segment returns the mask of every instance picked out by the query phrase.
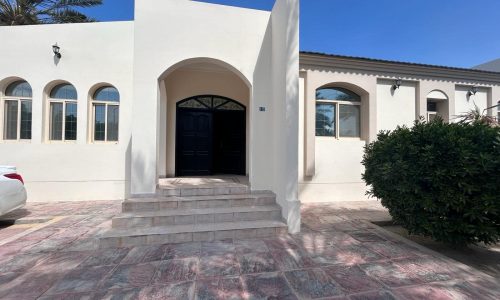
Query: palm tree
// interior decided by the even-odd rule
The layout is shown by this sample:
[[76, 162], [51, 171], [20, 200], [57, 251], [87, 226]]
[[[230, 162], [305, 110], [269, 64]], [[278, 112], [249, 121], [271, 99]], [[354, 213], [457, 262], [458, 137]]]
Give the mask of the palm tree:
[[0, 0], [0, 26], [26, 25], [41, 24], [66, 23], [95, 22], [95, 20], [76, 10], [78, 8], [90, 7], [102, 4], [102, 0]]
[[459, 123], [466, 124], [482, 124], [492, 126], [498, 126], [499, 124], [498, 119], [497, 121], [495, 117], [489, 116], [485, 113], [488, 108], [483, 111], [481, 111], [479, 107], [474, 103], [474, 109], [472, 109], [468, 112], [460, 115], [456, 117]]

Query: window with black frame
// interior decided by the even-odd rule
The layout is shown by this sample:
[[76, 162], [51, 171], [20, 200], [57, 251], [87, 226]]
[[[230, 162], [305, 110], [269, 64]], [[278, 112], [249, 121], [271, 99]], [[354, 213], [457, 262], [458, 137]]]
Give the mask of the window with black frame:
[[333, 87], [316, 89], [316, 136], [339, 138], [360, 138], [360, 123], [361, 101], [361, 97], [352, 91], [342, 88]]

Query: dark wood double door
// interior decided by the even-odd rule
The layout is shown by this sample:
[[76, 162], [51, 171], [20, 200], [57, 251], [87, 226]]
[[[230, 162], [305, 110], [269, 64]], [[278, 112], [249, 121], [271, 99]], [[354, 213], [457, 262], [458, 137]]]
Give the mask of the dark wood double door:
[[223, 174], [245, 175], [246, 157], [246, 108], [234, 100], [217, 96], [197, 96], [182, 101], [177, 104], [176, 149], [176, 176], [203, 176]]

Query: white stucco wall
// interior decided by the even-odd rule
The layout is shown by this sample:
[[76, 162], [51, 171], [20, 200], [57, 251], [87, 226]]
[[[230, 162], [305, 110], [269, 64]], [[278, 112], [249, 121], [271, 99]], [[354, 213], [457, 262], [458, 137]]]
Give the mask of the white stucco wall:
[[[114, 22], [109, 23], [51, 25], [35, 26], [0, 27], [0, 91], [3, 92], [11, 77], [17, 77], [28, 81], [33, 90], [32, 119], [32, 140], [27, 142], [4, 141], [0, 139], [0, 165], [15, 165], [24, 177], [28, 194], [28, 201], [89, 200], [124, 199], [128, 183], [127, 172], [128, 165], [127, 154], [130, 149], [132, 87], [133, 35], [133, 22]], [[63, 80], [74, 85], [78, 93], [78, 132], [77, 141], [64, 143], [49, 142], [44, 134], [48, 126], [48, 116], [45, 109], [47, 87]], [[113, 84], [119, 91], [121, 96], [120, 111], [119, 143], [90, 144], [88, 138], [89, 91], [99, 83]], [[56, 65], [51, 46], [56, 43], [61, 47], [62, 58]], [[3, 103], [0, 103], [0, 115], [3, 115]]]
[[[427, 114], [427, 98], [433, 95], [432, 91], [438, 91], [446, 96], [446, 100], [442, 99], [439, 108], [445, 113], [444, 120], [451, 120], [461, 111], [468, 111], [476, 102], [481, 110], [496, 103], [495, 99], [500, 99], [500, 74], [471, 73], [467, 70], [447, 70], [440, 68], [433, 68], [403, 65], [398, 63], [371, 61], [360, 59], [323, 55], [313, 55], [305, 53], [301, 58], [301, 96], [300, 115], [304, 129], [299, 131], [299, 198], [302, 203], [317, 202], [356, 201], [372, 199], [365, 194], [367, 188], [362, 179], [363, 167], [361, 163], [365, 144], [376, 139], [376, 134], [381, 130], [394, 130], [397, 126], [405, 125], [411, 127], [416, 119]], [[346, 88], [361, 95], [361, 139], [338, 139], [326, 137], [315, 137], [315, 90], [324, 86]], [[479, 86], [477, 94], [467, 99], [466, 95], [472, 86]], [[394, 90], [392, 86], [399, 77], [403, 81], [399, 89]], [[488, 114], [493, 115], [495, 110], [490, 110]]]
[[471, 87], [463, 86], [457, 86], [455, 93], [455, 116], [459, 116], [467, 113], [475, 109], [476, 104], [482, 113], [487, 107], [492, 106], [488, 104], [488, 91], [483, 88], [479, 88], [478, 92], [474, 95], [469, 95], [468, 93]]
[[274, 184], [273, 189], [277, 195], [277, 202], [282, 206], [282, 213], [288, 224], [290, 233], [300, 232], [300, 203], [298, 199], [298, 186], [297, 182], [298, 174], [298, 159], [299, 103], [299, 0], [277, 0], [272, 12], [272, 78], [273, 98], [271, 115], [273, 119], [274, 138], [273, 145], [274, 158], [273, 167]]
[[415, 83], [410, 83], [406, 82], [401, 85], [399, 89], [392, 89], [393, 81], [380, 80], [377, 85], [377, 130], [394, 130], [398, 126], [404, 125], [411, 127], [416, 118], [416, 88]]
[[[134, 89], [135, 100], [134, 105], [132, 159], [132, 193], [137, 194], [154, 192], [160, 171], [158, 167], [160, 148], [160, 133], [161, 123], [159, 109], [161, 95], [159, 86], [162, 80], [184, 62], [207, 58], [227, 64], [251, 86], [256, 63], [259, 56], [270, 17], [268, 12], [224, 6], [185, 0], [165, 1], [144, 0], [136, 2], [135, 21], [135, 32]], [[250, 114], [256, 108], [250, 99]], [[250, 143], [259, 145], [259, 135]], [[250, 172], [254, 159], [251, 153], [250, 158]], [[160, 35], [157, 28], [162, 28]]]

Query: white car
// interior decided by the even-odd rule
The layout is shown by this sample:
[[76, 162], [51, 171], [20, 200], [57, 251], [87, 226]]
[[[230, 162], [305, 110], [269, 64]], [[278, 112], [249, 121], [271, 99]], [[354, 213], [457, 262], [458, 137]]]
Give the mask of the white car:
[[23, 207], [26, 203], [27, 195], [22, 176], [17, 173], [16, 167], [4, 166], [0, 166], [0, 216], [4, 215], [12, 211]]

